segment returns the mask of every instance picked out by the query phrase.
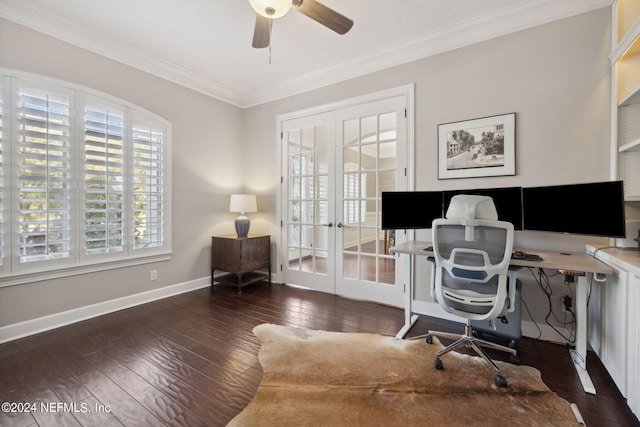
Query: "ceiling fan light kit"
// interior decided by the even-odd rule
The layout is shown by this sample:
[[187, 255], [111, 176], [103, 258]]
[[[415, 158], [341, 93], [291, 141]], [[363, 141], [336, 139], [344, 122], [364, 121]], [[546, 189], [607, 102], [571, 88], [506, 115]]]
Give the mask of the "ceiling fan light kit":
[[257, 14], [252, 45], [255, 48], [262, 48], [269, 47], [272, 24], [273, 19], [283, 16], [292, 8], [333, 31], [339, 34], [345, 34], [350, 30], [354, 22], [350, 19], [314, 0], [249, 0], [250, 4]]
[[269, 18], [278, 18], [284, 16], [290, 9], [292, 5], [292, 0], [249, 0], [252, 7], [256, 12], [264, 17]]

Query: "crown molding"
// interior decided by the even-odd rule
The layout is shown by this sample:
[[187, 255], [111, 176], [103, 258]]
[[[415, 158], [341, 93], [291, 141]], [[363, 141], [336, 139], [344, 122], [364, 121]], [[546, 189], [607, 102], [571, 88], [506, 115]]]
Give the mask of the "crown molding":
[[105, 57], [112, 59], [148, 73], [239, 107], [245, 108], [277, 100], [417, 60], [572, 16], [611, 6], [613, 0], [538, 0], [526, 2], [469, 20], [395, 47], [376, 51], [364, 57], [311, 72], [276, 84], [245, 92], [241, 92], [199, 73], [179, 65], [118, 39], [106, 37], [69, 21], [45, 15], [28, 2], [0, 3], [0, 16], [11, 21]]

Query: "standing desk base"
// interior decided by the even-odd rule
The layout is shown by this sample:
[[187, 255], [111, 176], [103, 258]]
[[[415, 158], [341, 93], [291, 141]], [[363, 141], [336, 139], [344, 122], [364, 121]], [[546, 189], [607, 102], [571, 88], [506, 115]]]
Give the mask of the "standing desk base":
[[587, 308], [589, 282], [593, 273], [587, 273], [578, 277], [575, 294], [576, 302], [576, 329], [575, 350], [570, 350], [570, 356], [580, 379], [585, 393], [596, 394], [596, 391], [587, 369], [587, 343], [588, 339], [587, 322], [588, 315]]
[[581, 356], [574, 350], [570, 350], [570, 356], [583, 387], [585, 392], [591, 394], [596, 394], [596, 390], [594, 385], [586, 368], [582, 366], [581, 360]]
[[405, 336], [417, 321], [419, 316], [414, 314], [410, 317], [410, 321], [403, 326], [398, 332], [395, 337], [399, 339], [403, 339]]

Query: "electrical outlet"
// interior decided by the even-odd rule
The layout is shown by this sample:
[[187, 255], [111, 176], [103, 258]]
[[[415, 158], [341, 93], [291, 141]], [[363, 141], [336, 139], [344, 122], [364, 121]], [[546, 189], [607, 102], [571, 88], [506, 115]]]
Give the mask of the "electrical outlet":
[[153, 281], [157, 280], [158, 276], [157, 274], [157, 270], [151, 270], [150, 273], [150, 280]]

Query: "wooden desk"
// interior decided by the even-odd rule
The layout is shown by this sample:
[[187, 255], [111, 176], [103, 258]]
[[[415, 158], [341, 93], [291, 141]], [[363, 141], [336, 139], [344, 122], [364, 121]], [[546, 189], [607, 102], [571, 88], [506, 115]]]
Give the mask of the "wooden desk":
[[[536, 261], [521, 259], [514, 259], [509, 263], [513, 267], [526, 267], [564, 270], [579, 273], [576, 289], [576, 329], [575, 350], [570, 350], [571, 357], [586, 393], [596, 394], [595, 388], [586, 369], [587, 345], [587, 306], [589, 282], [593, 274], [613, 274], [612, 268], [585, 252], [566, 252], [527, 250], [527, 254], [534, 254], [541, 257], [543, 261]], [[390, 248], [390, 253], [399, 255], [404, 254], [410, 256], [410, 264], [408, 292], [405, 292], [405, 323], [403, 327], [397, 334], [396, 338], [403, 338], [417, 320], [418, 316], [413, 314], [412, 308], [414, 281], [413, 274], [413, 264], [416, 256], [433, 256], [433, 252], [424, 249], [432, 245], [427, 241], [408, 241]]]

